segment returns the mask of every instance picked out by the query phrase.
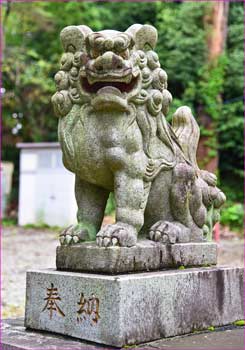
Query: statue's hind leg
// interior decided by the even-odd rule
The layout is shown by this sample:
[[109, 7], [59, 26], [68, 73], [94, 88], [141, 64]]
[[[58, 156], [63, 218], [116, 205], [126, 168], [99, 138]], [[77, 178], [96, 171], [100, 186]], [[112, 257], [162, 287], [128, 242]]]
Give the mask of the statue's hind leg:
[[[145, 221], [149, 223], [147, 229], [149, 233], [149, 238], [155, 241], [159, 241], [163, 243], [171, 243], [180, 242], [199, 241], [203, 240], [202, 228], [201, 228], [204, 223], [206, 215], [206, 211], [203, 212], [202, 198], [195, 185], [195, 173], [192, 167], [184, 163], [179, 163], [172, 172], [162, 172], [152, 185], [152, 189], [149, 197], [149, 201], [145, 215]], [[198, 226], [194, 221], [190, 212], [190, 207], [194, 205], [196, 206], [196, 211], [200, 212], [198, 217], [199, 219]], [[157, 202], [157, 212], [154, 208], [154, 204], [152, 204]]]
[[180, 230], [181, 224], [175, 222], [174, 216], [172, 214], [172, 210], [170, 201], [170, 197], [172, 182], [173, 175], [171, 170], [169, 171], [162, 171], [154, 180], [151, 187], [145, 212], [144, 225], [141, 231], [142, 235], [149, 237], [152, 241], [160, 241], [164, 243], [170, 242], [174, 244], [184, 230], [184, 225], [182, 230]]
[[173, 180], [170, 192], [170, 201], [171, 209], [174, 220], [180, 223], [189, 229], [189, 241], [203, 241], [203, 232], [202, 228], [205, 222], [206, 218], [207, 210], [203, 204], [202, 197], [202, 190], [197, 184], [198, 177], [194, 168], [188, 164], [183, 162], [178, 164], [173, 170]]

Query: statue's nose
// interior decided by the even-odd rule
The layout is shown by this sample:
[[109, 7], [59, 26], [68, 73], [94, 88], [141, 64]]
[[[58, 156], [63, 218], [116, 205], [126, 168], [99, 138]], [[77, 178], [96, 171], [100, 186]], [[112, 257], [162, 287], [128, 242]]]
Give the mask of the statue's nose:
[[119, 69], [123, 67], [123, 60], [121, 57], [110, 51], [107, 51], [101, 56], [97, 58], [96, 59], [94, 63], [95, 68], [98, 70], [108, 70]]

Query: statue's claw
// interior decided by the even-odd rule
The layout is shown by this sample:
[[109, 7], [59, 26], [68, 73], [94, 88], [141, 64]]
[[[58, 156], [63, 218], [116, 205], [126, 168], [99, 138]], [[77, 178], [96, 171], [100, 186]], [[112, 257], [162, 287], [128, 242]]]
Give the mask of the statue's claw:
[[80, 227], [79, 224], [77, 225], [72, 225], [67, 228], [61, 232], [59, 238], [61, 245], [68, 245], [77, 244], [81, 242], [83, 242], [89, 239], [88, 232], [87, 230]]
[[114, 246], [118, 245], [118, 239], [115, 237], [113, 237], [112, 240], [112, 245]]
[[134, 227], [130, 225], [118, 222], [119, 223], [103, 226], [99, 232], [98, 231], [96, 242], [99, 247], [120, 246], [130, 247], [135, 245], [137, 241], [137, 233]]
[[73, 240], [73, 237], [71, 235], [67, 234], [65, 238], [65, 240], [66, 244], [70, 244]]
[[175, 222], [161, 221], [156, 222], [151, 228], [149, 232], [149, 237], [151, 240], [165, 244], [173, 244], [177, 242], [189, 242], [190, 230], [183, 225]]
[[75, 244], [79, 242], [79, 237], [77, 236], [73, 236], [73, 241]]

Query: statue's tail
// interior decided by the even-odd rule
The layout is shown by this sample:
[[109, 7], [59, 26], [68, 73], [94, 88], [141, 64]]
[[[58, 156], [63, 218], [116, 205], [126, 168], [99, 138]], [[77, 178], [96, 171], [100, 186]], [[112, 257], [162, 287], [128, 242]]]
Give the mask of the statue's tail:
[[195, 168], [199, 168], [198, 167], [196, 159], [196, 154], [199, 140], [200, 132], [199, 127], [189, 107], [185, 106], [178, 108], [173, 116], [172, 123], [172, 127], [185, 156]]

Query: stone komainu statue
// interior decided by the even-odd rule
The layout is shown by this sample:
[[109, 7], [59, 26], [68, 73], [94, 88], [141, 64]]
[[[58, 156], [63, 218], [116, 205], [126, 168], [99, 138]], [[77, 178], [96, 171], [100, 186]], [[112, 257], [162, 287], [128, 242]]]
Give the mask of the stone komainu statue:
[[[149, 25], [134, 24], [124, 32], [109, 30], [94, 32], [86, 26], [68, 26], [61, 31], [61, 40], [65, 53], [62, 55], [60, 69], [55, 76], [57, 91], [51, 99], [59, 119], [58, 134], [63, 154], [63, 161], [66, 168], [76, 174], [75, 193], [78, 209], [78, 224], [69, 227], [60, 234], [61, 244], [74, 244], [89, 240], [96, 240], [99, 246], [117, 245], [130, 247], [136, 244], [138, 234], [145, 236], [154, 241], [165, 243], [204, 241], [212, 231], [213, 224], [219, 219], [219, 209], [225, 200], [225, 196], [216, 186], [216, 176], [206, 171], [200, 170], [196, 161], [196, 153], [199, 137], [199, 128], [189, 108], [185, 107], [178, 108], [173, 117], [171, 126], [165, 119], [172, 97], [167, 88], [167, 74], [160, 66], [158, 56], [154, 49], [157, 42], [157, 30]], [[114, 192], [116, 205], [116, 223], [101, 228], [105, 208], [110, 192]]]

